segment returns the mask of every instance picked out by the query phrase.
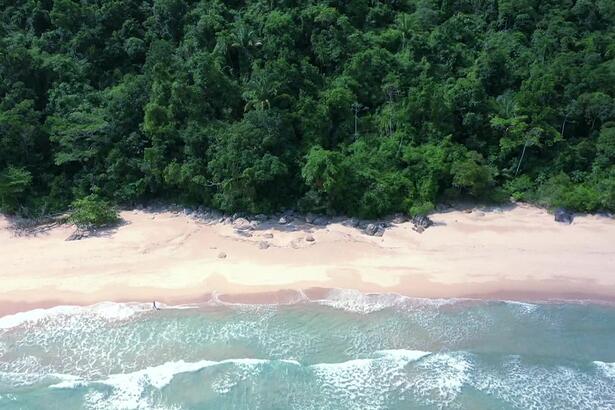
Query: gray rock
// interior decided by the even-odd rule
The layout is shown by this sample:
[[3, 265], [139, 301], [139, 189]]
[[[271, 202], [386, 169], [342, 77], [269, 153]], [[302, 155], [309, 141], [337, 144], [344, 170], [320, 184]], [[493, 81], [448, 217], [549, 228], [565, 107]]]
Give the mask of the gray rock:
[[263, 222], [267, 220], [268, 219], [267, 215], [262, 214], [258, 214], [253, 217], [253, 219], [256, 221]]
[[223, 223], [226, 224], [232, 224], [233, 221], [232, 218], [228, 217], [226, 217], [223, 219]]
[[356, 228], [357, 227], [359, 226], [360, 222], [357, 218], [348, 218], [344, 223], [344, 225]]
[[288, 216], [281, 216], [278, 221], [279, 224], [284, 225], [290, 223], [292, 221], [292, 217]]
[[218, 258], [223, 259], [227, 258], [227, 254], [225, 252], [221, 252], [218, 254]]
[[253, 230], [254, 226], [247, 219], [239, 217], [233, 221], [233, 225], [236, 230]]
[[371, 223], [367, 225], [365, 229], [365, 233], [370, 236], [376, 236], [380, 237], [384, 235], [385, 229], [382, 225], [378, 224]]
[[266, 233], [262, 236], [265, 238], [266, 238], [270, 239], [274, 237], [275, 236], [271, 233]]
[[409, 218], [405, 215], [400, 213], [396, 214], [395, 214], [391, 220], [392, 223], [396, 224], [400, 224], [408, 221]]
[[562, 208], [559, 208], [555, 210], [554, 215], [554, 220], [557, 222], [563, 223], [570, 224], [573, 222], [574, 218], [574, 214]]
[[417, 232], [421, 233], [426, 229], [433, 225], [433, 222], [429, 217], [425, 216], [417, 216], [413, 218], [412, 217], [412, 222], [414, 225], [413, 230], [417, 231]]
[[313, 220], [313, 224], [316, 225], [320, 226], [324, 226], [329, 224], [330, 220], [328, 217], [322, 216], [318, 216]]
[[316, 215], [312, 214], [313, 213], [308, 213], [305, 217], [305, 219], [306, 223], [311, 224], [313, 224], [315, 219], [316, 219]]
[[315, 240], [315, 239], [311, 234], [307, 234], [305, 238], [305, 241], [310, 242], [314, 242]]
[[259, 249], [268, 249], [270, 246], [270, 244], [266, 241], [260, 241], [258, 245]]

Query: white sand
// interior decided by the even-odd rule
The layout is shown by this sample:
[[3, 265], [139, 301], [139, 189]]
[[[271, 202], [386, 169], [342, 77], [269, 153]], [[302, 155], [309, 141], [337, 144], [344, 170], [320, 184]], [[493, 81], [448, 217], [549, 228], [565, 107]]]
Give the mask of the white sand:
[[[386, 231], [383, 237], [369, 237], [356, 229], [337, 224], [326, 226], [271, 226], [253, 231], [251, 237], [238, 236], [230, 225], [206, 225], [186, 216], [171, 213], [123, 212], [124, 225], [101, 236], [77, 241], [65, 241], [75, 228], [62, 225], [37, 235], [17, 236], [5, 218], [0, 217], [0, 313], [56, 304], [88, 304], [105, 300], [164, 301], [169, 303], [201, 299], [209, 293], [243, 294], [314, 287], [354, 288], [366, 292], [392, 292], [421, 297], [475, 297], [517, 299], [565, 298], [615, 300], [615, 220], [599, 216], [577, 216], [572, 225], [558, 224], [545, 210], [525, 205], [501, 212], [456, 211], [431, 215], [437, 225], [420, 234], [413, 231], [410, 223], [400, 224]], [[269, 241], [269, 249], [258, 249], [260, 241]], [[304, 241], [308, 231], [316, 238], [314, 242]], [[223, 259], [217, 257], [222, 251], [228, 255]]]

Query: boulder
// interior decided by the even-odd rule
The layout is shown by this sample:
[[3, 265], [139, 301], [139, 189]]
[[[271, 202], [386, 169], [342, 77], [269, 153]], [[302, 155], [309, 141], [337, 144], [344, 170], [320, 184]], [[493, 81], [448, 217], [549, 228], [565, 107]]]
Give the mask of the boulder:
[[413, 218], [412, 217], [412, 222], [414, 225], [413, 230], [417, 231], [417, 232], [421, 233], [426, 229], [433, 225], [433, 222], [429, 217], [425, 216], [417, 216]]
[[240, 217], [233, 221], [233, 227], [237, 230], [253, 230], [254, 226], [247, 219]]
[[380, 237], [384, 235], [385, 229], [381, 224], [375, 224], [371, 223], [367, 225], [365, 229], [365, 233], [370, 236], [376, 236]]
[[554, 220], [557, 222], [563, 223], [570, 224], [572, 223], [574, 218], [574, 214], [562, 208], [559, 208], [555, 210], [554, 215]]
[[344, 223], [344, 225], [355, 228], [359, 226], [360, 222], [357, 218], [348, 218]]
[[228, 255], [224, 252], [220, 252], [218, 255], [218, 258], [223, 259], [225, 259], [227, 256]]
[[275, 236], [271, 233], [266, 233], [262, 236], [265, 238], [266, 238], [270, 239], [274, 237]]
[[311, 234], [307, 234], [305, 238], [305, 241], [310, 242], [314, 242], [315, 240], [315, 239]]
[[395, 214], [392, 219], [391, 222], [395, 224], [400, 224], [408, 221], [408, 217], [406, 215], [398, 213], [399, 214]]
[[330, 219], [328, 217], [322, 216], [317, 216], [313, 221], [314, 226], [315, 225], [322, 226], [328, 225], [330, 223]]
[[288, 216], [284, 215], [286, 216], [281, 216], [278, 221], [279, 224], [284, 225], [290, 223], [292, 221], [292, 217]]
[[313, 224], [315, 219], [316, 219], [316, 215], [312, 214], [313, 213], [308, 213], [305, 217], [305, 219], [306, 223], [311, 224]]
[[261, 250], [267, 249], [271, 246], [270, 245], [267, 241], [260, 241], [258, 245], [259, 249], [263, 249]]

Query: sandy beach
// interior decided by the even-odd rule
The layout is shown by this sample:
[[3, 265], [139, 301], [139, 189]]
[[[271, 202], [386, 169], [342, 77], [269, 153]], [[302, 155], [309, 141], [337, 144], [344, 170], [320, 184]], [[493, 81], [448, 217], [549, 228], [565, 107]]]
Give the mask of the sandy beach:
[[504, 210], [458, 210], [430, 215], [436, 225], [421, 233], [415, 232], [409, 222], [394, 224], [380, 237], [368, 236], [360, 230], [340, 223], [318, 226], [298, 222], [285, 225], [270, 220], [240, 234], [233, 224], [203, 222], [179, 212], [122, 211], [122, 226], [82, 240], [65, 241], [76, 229], [68, 224], [35, 233], [20, 234], [12, 228], [7, 218], [0, 219], [0, 314], [62, 304], [91, 304], [102, 301], [158, 301], [166, 303], [182, 303], [206, 300], [214, 294], [223, 301], [277, 302], [294, 297], [291, 290], [306, 289], [314, 294], [321, 288], [349, 288], [370, 293], [395, 292], [406, 296], [437, 298], [464, 297], [524, 300], [577, 299], [615, 301], [615, 220], [602, 216], [577, 216], [571, 225], [557, 223], [546, 210], [527, 205], [518, 205]]

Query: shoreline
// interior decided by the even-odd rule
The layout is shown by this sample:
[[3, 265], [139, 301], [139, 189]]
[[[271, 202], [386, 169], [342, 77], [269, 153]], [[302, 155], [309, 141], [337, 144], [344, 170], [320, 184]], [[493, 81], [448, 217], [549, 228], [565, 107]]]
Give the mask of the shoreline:
[[213, 292], [224, 299], [254, 303], [281, 303], [298, 290], [313, 289], [354, 289], [364, 293], [390, 293], [419, 298], [459, 298], [524, 301], [577, 300], [614, 303], [615, 297], [615, 219], [596, 215], [577, 216], [571, 225], [558, 224], [546, 210], [520, 203], [509, 209], [490, 211], [475, 209], [471, 212], [456, 210], [432, 214], [435, 225], [420, 233], [414, 231], [410, 222], [392, 223], [381, 237], [367, 235], [360, 230], [336, 221], [327, 225], [315, 225], [299, 221], [281, 225], [274, 221], [266, 221], [245, 229], [237, 229], [239, 224], [205, 222], [177, 212], [122, 211], [121, 216], [125, 222], [118, 227], [79, 241], [65, 241], [75, 229], [68, 225], [56, 226], [32, 235], [18, 236], [5, 217], [0, 217], [0, 257], [3, 267], [0, 273], [0, 316], [33, 309], [62, 305], [90, 305], [105, 301], [124, 302], [150, 302], [155, 300], [169, 305], [204, 302]]

